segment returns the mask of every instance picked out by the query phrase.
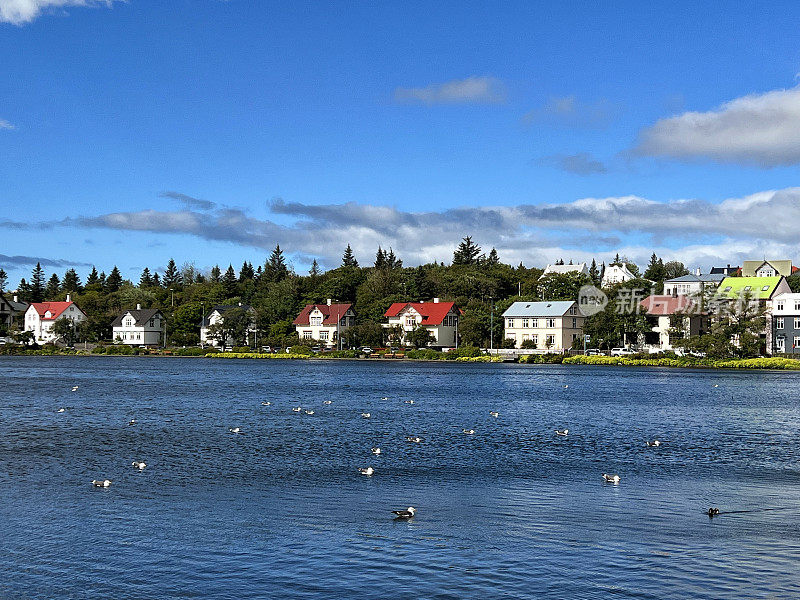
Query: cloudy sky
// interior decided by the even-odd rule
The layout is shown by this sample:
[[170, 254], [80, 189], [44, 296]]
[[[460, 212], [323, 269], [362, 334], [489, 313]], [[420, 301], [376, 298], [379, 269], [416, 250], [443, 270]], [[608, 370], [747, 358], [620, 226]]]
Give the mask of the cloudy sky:
[[695, 268], [765, 257], [800, 259], [800, 4], [772, 2], [768, 8], [726, 5], [714, 9], [683, 1], [650, 8], [639, 2], [563, 7], [554, 3], [462, 3], [266, 3], [241, 0], [185, 0], [166, 3], [147, 0], [0, 0], [0, 266], [10, 273], [12, 288], [40, 259], [48, 272], [118, 265], [126, 276], [137, 280], [142, 267], [163, 268], [171, 257], [203, 268], [248, 260], [258, 264], [278, 242], [301, 273], [313, 258], [333, 268], [349, 242], [362, 262], [370, 262], [378, 245], [391, 246], [407, 265], [449, 259], [460, 237], [470, 235], [486, 248], [496, 247], [503, 261], [541, 267], [557, 258], [608, 261], [617, 251], [644, 264], [652, 251]]

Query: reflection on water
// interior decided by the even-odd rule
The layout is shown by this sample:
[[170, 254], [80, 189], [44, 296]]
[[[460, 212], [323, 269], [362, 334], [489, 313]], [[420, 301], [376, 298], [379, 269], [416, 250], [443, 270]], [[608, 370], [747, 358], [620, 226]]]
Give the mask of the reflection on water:
[[[795, 374], [646, 370], [584, 367], [341, 362], [221, 361], [198, 359], [19, 357], [0, 360], [0, 598], [97, 597], [130, 598], [340, 598], [466, 598], [759, 598], [792, 597], [800, 587], [796, 566], [800, 553], [799, 375]], [[418, 507], [412, 521], [392, 521], [391, 508]], [[602, 472], [620, 473], [619, 486], [603, 483]], [[710, 505], [728, 512], [711, 520], [703, 514]], [[92, 488], [91, 479], [113, 479], [109, 489]], [[358, 467], [374, 466], [373, 477], [359, 476]], [[315, 411], [312, 416], [290, 410], [297, 405]], [[134, 460], [148, 463], [142, 473], [130, 464]], [[655, 437], [664, 443], [656, 449], [644, 444]], [[405, 436], [422, 436], [421, 444], [406, 443]], [[568, 427], [566, 438], [553, 432]]]

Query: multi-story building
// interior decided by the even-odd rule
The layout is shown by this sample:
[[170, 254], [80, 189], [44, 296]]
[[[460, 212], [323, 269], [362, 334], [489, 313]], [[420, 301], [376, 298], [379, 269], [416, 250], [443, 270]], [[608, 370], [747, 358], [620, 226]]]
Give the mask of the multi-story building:
[[399, 327], [402, 334], [401, 344], [405, 344], [409, 333], [420, 327], [427, 329], [434, 340], [428, 346], [441, 348], [457, 346], [458, 323], [462, 312], [453, 302], [440, 302], [439, 298], [434, 298], [432, 302], [404, 302], [392, 304], [384, 315], [389, 321], [382, 326], [386, 329]]
[[769, 301], [769, 319], [773, 343], [768, 349], [769, 354], [786, 354], [800, 356], [800, 293], [781, 293]]
[[653, 351], [666, 351], [673, 350], [676, 339], [681, 339], [703, 334], [709, 332], [710, 324], [708, 315], [700, 312], [701, 303], [690, 295], [652, 295], [642, 300], [640, 305], [652, 330], [644, 334], [644, 343], [647, 349]]
[[559, 352], [570, 349], [575, 341], [582, 338], [584, 317], [576, 301], [555, 301], [527, 302], [521, 301], [513, 303], [503, 314], [505, 338], [514, 341], [516, 348], [521, 348], [524, 342], [529, 341], [538, 349]]
[[24, 325], [24, 330], [32, 332], [37, 343], [44, 343], [54, 341], [59, 337], [51, 331], [53, 326], [59, 318], [66, 318], [76, 324], [86, 320], [87, 316], [71, 299], [68, 293], [65, 302], [43, 302], [30, 304], [25, 312]]
[[351, 304], [332, 303], [330, 298], [325, 304], [310, 304], [305, 306], [293, 323], [301, 340], [306, 341], [315, 341], [330, 347], [335, 346], [348, 329], [355, 324], [355, 315]]
[[[217, 347], [222, 345], [218, 337], [209, 336], [209, 328], [215, 325], [224, 323], [225, 314], [234, 309], [240, 309], [245, 311], [248, 315], [250, 320], [246, 329], [244, 341], [245, 345], [251, 345], [255, 338], [256, 334], [256, 310], [251, 306], [240, 303], [236, 305], [219, 305], [213, 306], [211, 310], [203, 319], [200, 325], [200, 339], [201, 345], [211, 345]], [[236, 340], [226, 340], [225, 346], [233, 344]]]
[[798, 270], [792, 266], [792, 260], [772, 260], [770, 261], [762, 260], [743, 261], [741, 276], [746, 277], [770, 277], [781, 276], [788, 277]]
[[605, 270], [602, 277], [601, 286], [605, 288], [617, 284], [629, 281], [635, 278], [635, 276], [628, 268], [626, 264], [610, 264]]
[[161, 312], [157, 309], [141, 309], [141, 305], [137, 304], [136, 309], [125, 311], [112, 322], [113, 340], [118, 343], [141, 346], [156, 346], [164, 342], [165, 321]]
[[720, 284], [726, 277], [722, 274], [689, 274], [664, 281], [664, 295], [679, 295], [699, 297], [704, 291], [716, 291]]

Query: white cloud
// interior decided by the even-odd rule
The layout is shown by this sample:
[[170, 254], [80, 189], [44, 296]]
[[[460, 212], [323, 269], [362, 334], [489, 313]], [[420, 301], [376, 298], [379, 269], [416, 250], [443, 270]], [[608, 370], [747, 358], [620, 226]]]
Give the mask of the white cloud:
[[791, 89], [744, 96], [726, 103], [714, 110], [706, 112], [689, 112], [673, 117], [662, 119], [640, 133], [639, 140], [634, 152], [641, 155], [662, 156], [686, 160], [697, 159], [709, 159], [721, 162], [754, 165], [766, 168], [800, 163], [800, 86]]
[[0, 119], [0, 129], [4, 129], [9, 130], [15, 129], [14, 125], [8, 121], [3, 119]]
[[39, 16], [43, 12], [51, 9], [62, 8], [70, 6], [92, 6], [102, 4], [109, 6], [116, 0], [0, 0], [0, 22], [8, 22], [16, 25], [20, 25], [31, 22]]
[[432, 84], [425, 87], [411, 88], [397, 88], [394, 92], [394, 97], [397, 102], [432, 104], [494, 104], [504, 102], [506, 97], [505, 87], [501, 81], [493, 77], [485, 76], [473, 76], [465, 79], [453, 80], [444, 83]]

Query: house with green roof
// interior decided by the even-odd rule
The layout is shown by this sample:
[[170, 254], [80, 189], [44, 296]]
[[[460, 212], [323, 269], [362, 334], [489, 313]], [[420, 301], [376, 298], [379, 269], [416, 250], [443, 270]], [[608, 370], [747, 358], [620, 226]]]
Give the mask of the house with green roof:
[[760, 277], [752, 277], [726, 277], [720, 284], [714, 299], [722, 301], [729, 300], [738, 300], [749, 294], [753, 301], [766, 302], [779, 294], [792, 292], [784, 276]]

